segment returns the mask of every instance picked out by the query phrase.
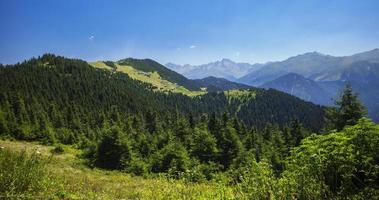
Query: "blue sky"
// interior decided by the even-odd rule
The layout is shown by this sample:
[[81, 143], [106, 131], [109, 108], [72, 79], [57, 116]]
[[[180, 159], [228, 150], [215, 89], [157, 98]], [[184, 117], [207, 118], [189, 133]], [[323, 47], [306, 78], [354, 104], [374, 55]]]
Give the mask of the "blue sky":
[[163, 63], [168, 62], [198, 64], [205, 63], [223, 58], [252, 63], [281, 60], [291, 56], [311, 51], [316, 51], [333, 55], [347, 55], [379, 47], [379, 0], [292, 0], [288, 1], [218, 0], [122, 0], [118, 1], [82, 0], [0, 0], [0, 63], [13, 63], [49, 52], [61, 55], [89, 60], [115, 60], [128, 57], [151, 58]]

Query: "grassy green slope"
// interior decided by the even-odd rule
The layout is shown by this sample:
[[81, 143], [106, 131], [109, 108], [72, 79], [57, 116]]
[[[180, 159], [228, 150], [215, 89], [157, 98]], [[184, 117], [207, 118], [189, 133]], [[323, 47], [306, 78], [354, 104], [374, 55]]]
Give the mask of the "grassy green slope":
[[[181, 93], [188, 96], [195, 96], [205, 94], [205, 92], [196, 87], [197, 90], [191, 90], [192, 87], [184, 87], [189, 84], [185, 84], [181, 85], [180, 83], [187, 82], [191, 81], [183, 77], [175, 79], [171, 79], [167, 76], [165, 76], [165, 70], [154, 70], [159, 68], [147, 68], [146, 62], [137, 62], [139, 63], [132, 66], [128, 64], [134, 64], [130, 63], [123, 62], [115, 63], [97, 61], [95, 62], [90, 62], [89, 64], [94, 67], [102, 69], [113, 70], [120, 72], [125, 73], [133, 79], [144, 82], [150, 84], [154, 86], [155, 90], [160, 91], [166, 92]], [[181, 80], [177, 82], [172, 82], [172, 80]], [[170, 74], [172, 78], [172, 76], [178, 76], [178, 74], [174, 75]], [[145, 66], [143, 67], [137, 67], [135, 66]], [[146, 69], [152, 70], [150, 71]]]
[[200, 90], [199, 86], [196, 82], [189, 79], [188, 79], [182, 75], [169, 69], [155, 61], [150, 59], [142, 59], [126, 58], [128, 59], [124, 59], [117, 62], [118, 64], [123, 65], [131, 66], [136, 69], [145, 72], [153, 72], [155, 71], [164, 79], [182, 86], [188, 89], [188, 90], [195, 91]]
[[[43, 180], [43, 187], [39, 192], [29, 196], [33, 192], [27, 192], [23, 194], [18, 194], [31, 199], [235, 199], [236, 194], [233, 189], [220, 184], [210, 183], [189, 183], [183, 180], [173, 180], [162, 177], [150, 178], [145, 178], [132, 175], [117, 171], [110, 171], [88, 168], [80, 157], [82, 152], [71, 146], [64, 146], [64, 153], [60, 154], [52, 154], [53, 146], [44, 146], [37, 143], [13, 141], [6, 141], [0, 140], [1, 151], [6, 149], [13, 151], [25, 151], [29, 153], [37, 152], [48, 161], [46, 169], [47, 178]], [[15, 198], [21, 197], [16, 195]]]

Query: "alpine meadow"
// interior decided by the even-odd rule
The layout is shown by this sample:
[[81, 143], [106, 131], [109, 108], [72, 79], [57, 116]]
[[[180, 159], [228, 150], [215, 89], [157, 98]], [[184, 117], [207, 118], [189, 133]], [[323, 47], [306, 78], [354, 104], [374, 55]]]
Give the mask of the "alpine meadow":
[[378, 2], [373, 0], [363, 1], [269, 1], [265, 2], [241, 0], [231, 1], [118, 1], [88, 0], [48, 1], [0, 1], [0, 24], [4, 29], [0, 36], [0, 199], [208, 199], [279, 200], [354, 199], [358, 200], [379, 199], [379, 90], [379, 23]]

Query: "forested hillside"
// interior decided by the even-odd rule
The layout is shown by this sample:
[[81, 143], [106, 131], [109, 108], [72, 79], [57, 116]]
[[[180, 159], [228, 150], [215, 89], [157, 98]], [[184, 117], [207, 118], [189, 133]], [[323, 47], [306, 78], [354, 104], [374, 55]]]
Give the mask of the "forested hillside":
[[[324, 127], [325, 109], [287, 94], [275, 90], [255, 89], [241, 89], [207, 93], [202, 95], [192, 96], [157, 90], [153, 85], [129, 77], [128, 73], [116, 70], [109, 70], [114, 66], [108, 62], [104, 68], [96, 68], [83, 61], [48, 54], [14, 65], [1, 66], [0, 71], [0, 138], [34, 141], [52, 145], [59, 144], [74, 145], [81, 150], [87, 166], [122, 171], [136, 175], [151, 176], [162, 173], [169, 178], [180, 179], [191, 182], [213, 181], [221, 178], [224, 183], [231, 186], [241, 198], [250, 198], [249, 195], [300, 197], [316, 198], [323, 194], [333, 196], [340, 192], [349, 195], [352, 188], [341, 184], [350, 184], [350, 180], [338, 178], [352, 172], [348, 171], [338, 172], [331, 185], [326, 179], [325, 185], [318, 186], [299, 177], [303, 173], [312, 175], [312, 181], [323, 183], [323, 178], [312, 173], [330, 173], [322, 167], [316, 172], [309, 168], [297, 168], [303, 165], [312, 167], [311, 159], [301, 153], [302, 147], [311, 153], [316, 145], [322, 145], [330, 140], [311, 134], [326, 130], [344, 131], [345, 125], [355, 125], [364, 115], [364, 108], [358, 103], [350, 88], [346, 98], [342, 98], [341, 106], [352, 105], [349, 109], [328, 109], [328, 123]], [[359, 191], [367, 189], [366, 185], [375, 185], [376, 171], [359, 178], [366, 183], [357, 185]], [[141, 61], [127, 64], [139, 69], [145, 69], [150, 61], [146, 63]], [[251, 188], [260, 182], [260, 177], [275, 188], [268, 189], [261, 185]], [[376, 134], [376, 128], [368, 121], [362, 121], [358, 128], [368, 126]], [[302, 190], [296, 187], [305, 183], [311, 187], [315, 187], [315, 191]], [[370, 157], [367, 166], [363, 166], [364, 171], [369, 166], [374, 166], [376, 161]], [[287, 193], [275, 193], [276, 189], [285, 189]], [[336, 134], [338, 142], [345, 133]], [[56, 148], [59, 153], [63, 148]], [[9, 155], [1, 153], [0, 157]], [[350, 128], [347, 132], [356, 131]], [[308, 142], [302, 142], [305, 137]], [[331, 156], [326, 152], [325, 156]]]
[[200, 79], [194, 79], [193, 81], [197, 82], [201, 87], [205, 87], [207, 90], [208, 91], [221, 91], [237, 89], [249, 89], [254, 87], [252, 87], [247, 85], [234, 82], [228, 80], [223, 78], [219, 78], [211, 76]]
[[[210, 142], [214, 141], [215, 155], [210, 157], [214, 159], [220, 156], [222, 144], [216, 148], [218, 136], [214, 135], [216, 130], [225, 130], [227, 134], [235, 140], [235, 148], [242, 148], [241, 143], [250, 131], [261, 130], [268, 132], [277, 132], [290, 125], [293, 121], [298, 120], [311, 130], [317, 131], [321, 129], [323, 122], [323, 108], [311, 104], [286, 94], [270, 90], [256, 89], [214, 93], [209, 93], [195, 97], [189, 97], [181, 94], [157, 92], [153, 90], [151, 85], [131, 79], [125, 73], [93, 68], [84, 61], [59, 57], [47, 54], [37, 59], [32, 59], [16, 65], [2, 67], [0, 72], [1, 80], [0, 88], [1, 94], [0, 126], [2, 135], [25, 140], [40, 140], [46, 143], [62, 142], [66, 144], [96, 142], [110, 128], [115, 131], [134, 135], [137, 141], [132, 143], [137, 148], [145, 148], [136, 151], [147, 155], [168, 145], [168, 138], [175, 137], [181, 138], [179, 144], [185, 147], [183, 152], [192, 151], [190, 147], [197, 134], [206, 134], [198, 137], [210, 137]], [[137, 63], [132, 64], [139, 68], [143, 68]]]

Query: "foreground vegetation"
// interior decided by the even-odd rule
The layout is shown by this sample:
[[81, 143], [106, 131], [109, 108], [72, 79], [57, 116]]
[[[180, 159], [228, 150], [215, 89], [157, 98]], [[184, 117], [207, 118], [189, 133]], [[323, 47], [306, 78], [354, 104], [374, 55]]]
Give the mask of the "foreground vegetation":
[[234, 196], [231, 188], [227, 187], [221, 183], [193, 183], [182, 180], [174, 180], [162, 175], [155, 177], [145, 178], [117, 171], [94, 169], [89, 168], [84, 164], [85, 160], [79, 158], [82, 152], [70, 146], [63, 145], [64, 152], [60, 154], [54, 154], [54, 146], [39, 145], [38, 143], [7, 141], [1, 140], [0, 146], [3, 147], [0, 151], [0, 177], [2, 184], [0, 186], [0, 194], [1, 198], [47, 199], [149, 199], [221, 199], [226, 198], [230, 199]]
[[[266, 161], [256, 162], [253, 158], [234, 170], [227, 173], [218, 174], [210, 181], [193, 182], [191, 174], [177, 178], [164, 173], [158, 176], [139, 177], [120, 171], [113, 171], [89, 168], [81, 157], [81, 151], [69, 146], [63, 146], [63, 152], [58, 153], [54, 151], [57, 147], [40, 145], [28, 142], [0, 141], [0, 166], [1, 170], [0, 175], [1, 182], [0, 193], [3, 197], [69, 199], [212, 199], [341, 199], [376, 199], [379, 194], [378, 186], [379, 166], [379, 126], [366, 119], [361, 119], [357, 125], [346, 128], [342, 131], [323, 135], [313, 135], [303, 140], [300, 146], [293, 149], [290, 156], [286, 160], [285, 168], [281, 174], [277, 175]], [[235, 179], [237, 173], [239, 178]]]

